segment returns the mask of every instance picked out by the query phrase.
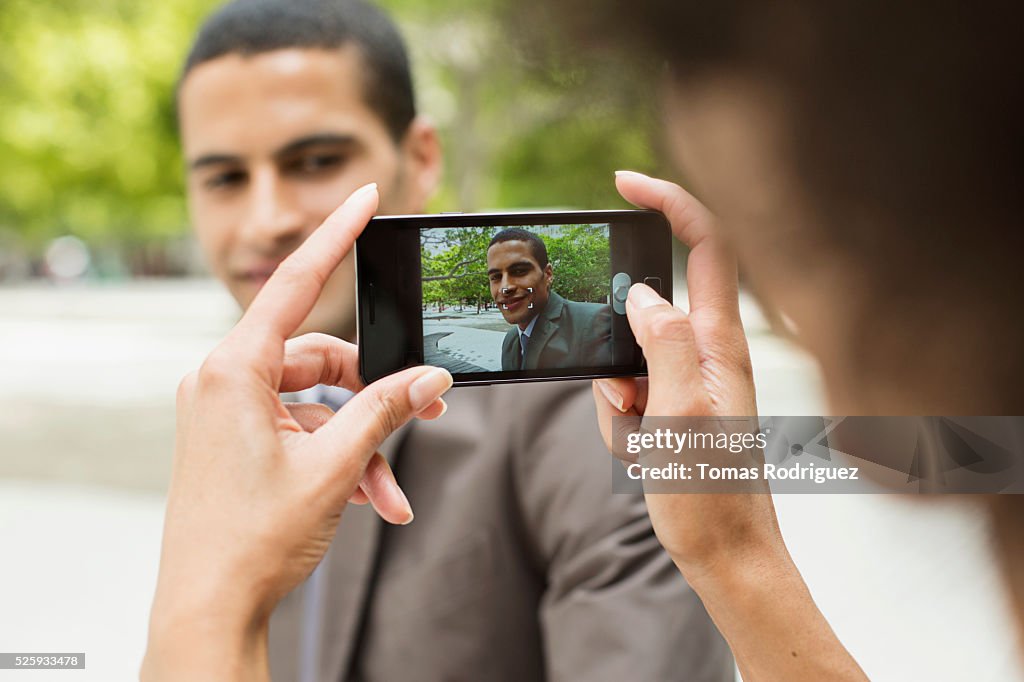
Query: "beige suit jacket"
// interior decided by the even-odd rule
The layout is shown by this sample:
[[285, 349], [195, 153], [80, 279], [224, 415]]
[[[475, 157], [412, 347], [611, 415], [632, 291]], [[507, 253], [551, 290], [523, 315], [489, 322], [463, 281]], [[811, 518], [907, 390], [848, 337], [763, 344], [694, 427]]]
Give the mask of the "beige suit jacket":
[[415, 422], [395, 434], [383, 447], [416, 513], [415, 522], [405, 527], [384, 525], [369, 507], [348, 506], [335, 540], [320, 569], [316, 592], [308, 581], [283, 600], [271, 620], [270, 657], [273, 680], [459, 681], [602, 680], [727, 682], [735, 678], [730, 652], [699, 601], [657, 543], [641, 497], [610, 493], [613, 462], [598, 434], [589, 383], [559, 382], [455, 389], [447, 396], [450, 411], [438, 422]]

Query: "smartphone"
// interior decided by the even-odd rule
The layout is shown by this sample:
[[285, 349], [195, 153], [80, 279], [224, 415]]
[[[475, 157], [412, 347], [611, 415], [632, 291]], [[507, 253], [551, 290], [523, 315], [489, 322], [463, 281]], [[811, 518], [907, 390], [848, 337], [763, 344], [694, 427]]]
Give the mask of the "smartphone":
[[625, 317], [625, 299], [631, 284], [644, 282], [672, 301], [672, 236], [664, 215], [651, 211], [552, 212], [455, 214], [374, 217], [356, 242], [359, 365], [362, 378], [368, 383], [406, 367], [425, 364], [447, 368], [458, 385], [646, 375], [645, 362]]

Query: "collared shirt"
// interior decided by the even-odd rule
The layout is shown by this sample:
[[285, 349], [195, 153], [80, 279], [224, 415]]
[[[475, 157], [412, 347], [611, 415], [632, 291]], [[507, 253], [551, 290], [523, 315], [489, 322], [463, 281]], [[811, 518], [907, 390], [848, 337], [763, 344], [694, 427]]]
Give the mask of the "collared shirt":
[[[302, 595], [302, 617], [299, 662], [299, 682], [316, 682], [319, 678], [318, 664], [321, 657], [322, 639], [322, 629], [318, 609], [326, 592], [326, 564], [329, 562], [325, 560], [320, 562], [306, 582]], [[290, 395], [291, 400], [304, 403], [321, 403], [336, 411], [355, 394], [346, 389], [334, 386], [318, 385]]]

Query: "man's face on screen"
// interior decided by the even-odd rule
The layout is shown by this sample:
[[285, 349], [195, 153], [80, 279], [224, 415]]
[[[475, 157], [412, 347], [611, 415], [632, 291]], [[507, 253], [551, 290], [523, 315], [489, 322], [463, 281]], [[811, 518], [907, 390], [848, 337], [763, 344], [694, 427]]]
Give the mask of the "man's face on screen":
[[[363, 84], [367, 74], [359, 48], [352, 45], [333, 50], [287, 49], [250, 56], [230, 54], [199, 65], [184, 79], [179, 96], [180, 123], [186, 164], [190, 214], [208, 265], [243, 307], [247, 307], [278, 264], [309, 236], [352, 191], [372, 181], [380, 185], [380, 213], [421, 213], [439, 178], [440, 154], [434, 129], [417, 119], [400, 142], [393, 138], [379, 114], [366, 104]], [[351, 254], [326, 283], [319, 301], [298, 332], [321, 331], [354, 339], [355, 290], [353, 260]]]
[[491, 294], [506, 322], [524, 327], [547, 304], [553, 272], [550, 263], [542, 269], [534, 256], [528, 242], [512, 240], [497, 243], [490, 246], [487, 252], [488, 275]]

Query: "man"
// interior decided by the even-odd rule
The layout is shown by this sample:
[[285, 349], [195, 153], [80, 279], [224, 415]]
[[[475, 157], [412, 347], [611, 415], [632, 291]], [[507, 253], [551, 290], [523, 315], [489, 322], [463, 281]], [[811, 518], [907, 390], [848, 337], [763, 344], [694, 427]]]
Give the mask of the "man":
[[[732, 664], [725, 645], [700, 604], [657, 544], [641, 498], [610, 494], [611, 470], [596, 427], [590, 395], [574, 385], [459, 389], [449, 396], [449, 412], [440, 422], [417, 422], [395, 434], [380, 450], [393, 466], [417, 516], [411, 526], [385, 526], [369, 506], [347, 508], [330, 552], [308, 581], [282, 602], [271, 620], [270, 657], [274, 680], [338, 680], [732, 679]], [[191, 215], [209, 266], [245, 308], [276, 266], [355, 188], [377, 181], [383, 213], [421, 212], [440, 179], [441, 153], [435, 128], [416, 114], [407, 55], [398, 32], [383, 12], [361, 1], [291, 0], [234, 0], [206, 21], [189, 53], [179, 86], [178, 103]], [[346, 262], [326, 283], [321, 298], [300, 329], [354, 338], [353, 264]], [[345, 398], [324, 386], [319, 400], [336, 405]]]
[[609, 305], [569, 301], [551, 290], [553, 272], [543, 240], [535, 234], [521, 228], [509, 228], [499, 232], [490, 241], [487, 252], [488, 276], [491, 294], [506, 322], [513, 325], [504, 338], [502, 348], [502, 370], [598, 367], [611, 365], [611, 319]]

